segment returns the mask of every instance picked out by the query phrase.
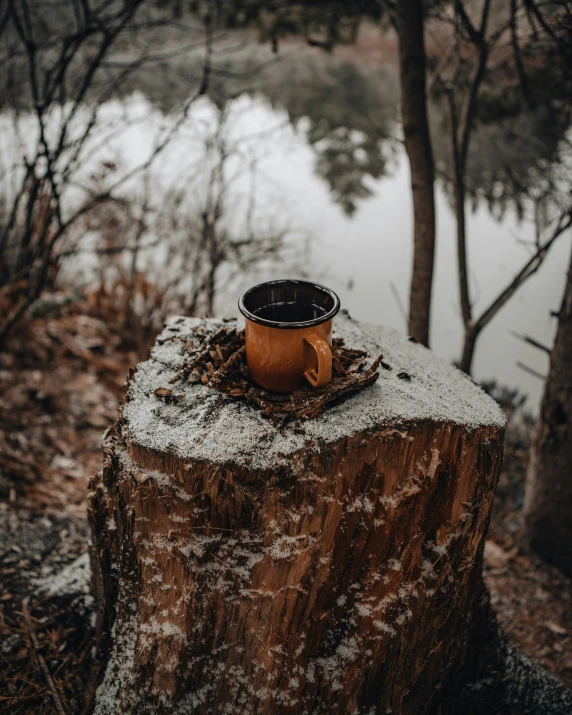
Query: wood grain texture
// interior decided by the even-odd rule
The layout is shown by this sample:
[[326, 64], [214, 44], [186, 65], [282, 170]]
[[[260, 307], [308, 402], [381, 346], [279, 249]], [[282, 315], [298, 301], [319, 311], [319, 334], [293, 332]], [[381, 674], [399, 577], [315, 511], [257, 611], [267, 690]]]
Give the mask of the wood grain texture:
[[[102, 618], [114, 627], [106, 673], [96, 698], [95, 713], [420, 713], [438, 703], [441, 686], [463, 668], [470, 625], [480, 591], [483, 545], [502, 454], [503, 427], [498, 424], [472, 426], [425, 419], [365, 429], [331, 441], [310, 440], [275, 467], [250, 466], [246, 457], [239, 462], [182, 457], [172, 448], [162, 450], [135, 443], [123, 417], [104, 444], [104, 473], [91, 481], [90, 512]], [[350, 399], [338, 408], [350, 414], [357, 402]], [[484, 399], [475, 386], [475, 399]]]

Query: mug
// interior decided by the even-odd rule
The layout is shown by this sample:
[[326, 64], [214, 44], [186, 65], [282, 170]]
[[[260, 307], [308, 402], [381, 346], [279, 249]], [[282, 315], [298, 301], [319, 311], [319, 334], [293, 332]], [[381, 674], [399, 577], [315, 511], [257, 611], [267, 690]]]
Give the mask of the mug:
[[239, 299], [239, 308], [245, 319], [246, 357], [251, 376], [256, 383], [267, 390], [282, 393], [291, 392], [301, 387], [306, 379], [313, 387], [322, 387], [330, 382], [332, 374], [332, 356], [331, 352], [332, 318], [339, 312], [340, 304], [338, 296], [326, 286], [299, 280], [277, 280], [256, 285], [245, 292]]

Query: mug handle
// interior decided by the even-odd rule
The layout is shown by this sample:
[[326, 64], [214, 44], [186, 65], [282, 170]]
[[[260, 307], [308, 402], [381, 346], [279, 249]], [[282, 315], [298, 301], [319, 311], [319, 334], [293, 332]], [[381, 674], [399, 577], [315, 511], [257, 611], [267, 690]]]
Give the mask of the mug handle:
[[314, 333], [304, 336], [304, 363], [305, 369], [304, 376], [313, 387], [320, 387], [324, 386], [330, 382], [332, 377], [332, 356], [331, 349], [327, 342]]

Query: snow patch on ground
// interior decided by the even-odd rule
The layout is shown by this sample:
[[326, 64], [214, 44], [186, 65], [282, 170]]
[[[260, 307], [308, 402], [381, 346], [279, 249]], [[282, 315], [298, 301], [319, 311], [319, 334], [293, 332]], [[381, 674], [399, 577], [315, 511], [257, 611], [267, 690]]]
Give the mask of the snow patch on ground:
[[38, 588], [37, 591], [43, 595], [51, 597], [55, 596], [81, 594], [90, 595], [91, 569], [89, 555], [87, 552], [80, 556], [74, 561], [63, 569], [56, 575], [41, 579], [36, 579], [35, 583]]

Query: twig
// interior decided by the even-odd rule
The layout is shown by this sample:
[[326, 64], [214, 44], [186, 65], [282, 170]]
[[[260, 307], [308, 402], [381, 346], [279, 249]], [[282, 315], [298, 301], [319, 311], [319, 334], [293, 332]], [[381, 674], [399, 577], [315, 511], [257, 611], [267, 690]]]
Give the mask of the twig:
[[546, 376], [532, 368], [521, 362], [517, 360], [516, 365], [526, 372], [544, 381], [546, 378]]
[[552, 349], [547, 346], [533, 338], [527, 335], [521, 334], [514, 331], [510, 331], [513, 336], [541, 350], [550, 355]]
[[22, 602], [22, 612], [28, 632], [34, 648], [37, 659], [43, 672], [49, 689], [52, 696], [59, 715], [68, 715], [62, 704], [61, 700], [50, 673], [45, 661], [43, 657], [39, 651], [40, 647], [36, 636], [33, 627], [27, 605], [26, 598]]
[[490, 321], [516, 291], [530, 276], [536, 272], [545, 259], [548, 252], [557, 239], [567, 230], [572, 226], [572, 211], [567, 211], [558, 221], [550, 237], [542, 244], [531, 258], [530, 258], [513, 279], [481, 315], [475, 323], [479, 331]]
[[226, 377], [234, 372], [237, 367], [244, 359], [246, 352], [245, 346], [242, 346], [239, 350], [232, 354], [213, 375], [210, 385], [214, 387], [218, 386]]
[[243, 332], [224, 327], [207, 340], [201, 334], [199, 344], [189, 344], [190, 360], [170, 382], [188, 378], [193, 382], [201, 382], [209, 387], [217, 389], [233, 398], [243, 399], [258, 408], [263, 416], [280, 428], [293, 419], [312, 419], [342, 397], [361, 390], [373, 384], [379, 377], [378, 369], [382, 359], [381, 355], [365, 370], [367, 351], [346, 347], [339, 338], [332, 341], [332, 380], [327, 386], [317, 389], [307, 386], [285, 395], [278, 394], [262, 389], [253, 382], [249, 374], [245, 358], [245, 338]]

